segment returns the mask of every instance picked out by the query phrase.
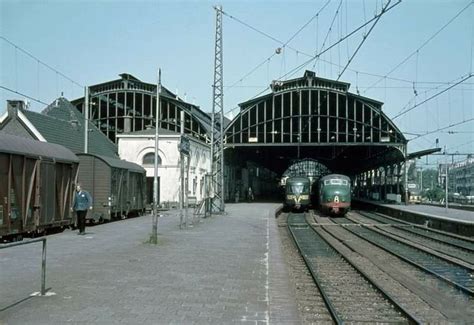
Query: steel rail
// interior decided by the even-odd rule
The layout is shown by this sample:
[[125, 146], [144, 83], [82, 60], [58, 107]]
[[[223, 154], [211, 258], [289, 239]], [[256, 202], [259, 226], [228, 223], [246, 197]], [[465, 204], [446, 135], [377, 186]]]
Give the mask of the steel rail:
[[[474, 264], [474, 248], [463, 246], [442, 238], [435, 233], [433, 237], [423, 232], [423, 230], [414, 230], [411, 226], [391, 224], [385, 220], [381, 220], [382, 217], [369, 215], [359, 212], [360, 215], [367, 218], [381, 223], [379, 224], [374, 224], [375, 227], [394, 236], [399, 237], [404, 240], [407, 240], [427, 247], [440, 253], [463, 261], [470, 264]], [[384, 229], [378, 225], [388, 225], [394, 229], [401, 232], [400, 234], [394, 233], [384, 227]], [[430, 247], [432, 243], [440, 246], [436, 247]]]
[[[397, 303], [393, 297], [392, 297], [384, 290], [373, 281], [371, 279], [368, 275], [353, 263], [342, 254], [322, 236], [319, 233], [313, 226], [309, 224], [305, 217], [305, 224], [291, 224], [290, 220], [287, 221], [288, 228], [311, 274], [322, 295], [326, 305], [328, 308], [334, 320], [339, 324], [343, 322], [337, 314], [335, 308], [332, 304], [330, 299], [325, 292], [320, 283], [320, 279], [314, 271], [310, 261], [308, 260], [299, 243], [296, 235], [293, 231], [293, 225], [295, 228], [302, 227], [306, 227], [310, 229], [325, 243], [340, 257], [359, 274], [378, 292], [391, 304], [403, 314], [408, 319], [410, 323], [420, 324], [421, 322], [414, 316]], [[288, 218], [291, 216], [291, 213]]]
[[[379, 243], [374, 240], [362, 235], [350, 227], [342, 225], [344, 228], [358, 237], [399, 258], [410, 264], [415, 266], [428, 273], [432, 274], [465, 293], [469, 294], [470, 296], [474, 296], [474, 290], [471, 289], [453, 280], [446, 277], [438, 272], [420, 264], [420, 263], [401, 254]], [[419, 253], [425, 254], [429, 255], [435, 259], [438, 259], [445, 263], [447, 263], [459, 268], [466, 268], [456, 264], [451, 261], [445, 260], [424, 251], [420, 251], [419, 249], [400, 242], [376, 232], [363, 225], [358, 224], [354, 223], [356, 225], [361, 225], [357, 228], [363, 228], [384, 238], [387, 243], [387, 238], [396, 242], [402, 246], [405, 246], [415, 250]], [[339, 221], [335, 221], [335, 223], [339, 223]]]
[[[454, 249], [458, 250], [457, 253], [461, 253], [457, 247], [453, 246], [451, 247], [447, 244], [428, 237], [427, 238], [431, 242], [445, 247], [441, 249], [435, 247], [431, 247], [425, 243], [416, 242], [412, 240], [415, 236], [422, 237], [415, 233], [407, 231], [403, 234], [396, 234], [391, 232], [386, 229], [382, 229], [381, 224], [372, 224], [370, 227], [358, 221], [346, 216], [346, 219], [355, 224], [359, 224], [368, 229], [374, 232], [382, 235], [413, 248], [417, 249], [428, 254], [430, 254], [448, 262], [455, 264], [470, 270], [472, 272], [474, 272], [474, 267], [469, 267], [464, 264], [474, 265], [473, 262], [474, 256], [461, 256], [453, 252], [446, 251], [446, 249]], [[472, 255], [472, 252], [464, 250], [464, 254], [468, 255]], [[462, 261], [461, 263], [450, 258], [454, 258]], [[406, 229], [403, 228], [395, 228], [402, 231]], [[420, 240], [427, 240], [424, 237]], [[390, 228], [394, 225], [389, 224]], [[420, 245], [425, 247], [419, 247]]]
[[[296, 236], [294, 233], [290, 224], [290, 218], [291, 214], [289, 214], [287, 218], [287, 227], [301, 255], [318, 289], [329, 312], [331, 316], [335, 323], [339, 324], [343, 324], [343, 320], [339, 316], [321, 284], [321, 281], [311, 266], [311, 262], [307, 258], [306, 254], [303, 253]], [[306, 227], [310, 228], [309, 226], [306, 222]]]

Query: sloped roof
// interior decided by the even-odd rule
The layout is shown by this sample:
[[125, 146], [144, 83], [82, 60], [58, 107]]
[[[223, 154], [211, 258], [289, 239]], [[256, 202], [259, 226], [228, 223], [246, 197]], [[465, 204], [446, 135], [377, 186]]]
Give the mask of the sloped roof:
[[53, 159], [57, 161], [68, 162], [79, 162], [79, 160], [75, 154], [70, 150], [60, 145], [52, 143], [47, 143], [22, 137], [11, 135], [0, 131], [0, 152], [4, 152], [14, 154], [25, 155], [29, 157], [39, 157], [45, 159]]
[[[32, 123], [48, 142], [59, 144], [64, 146], [76, 153], [84, 152], [84, 125], [85, 119], [81, 113], [68, 101], [64, 98], [58, 98], [40, 113], [24, 110], [23, 112], [30, 122]], [[118, 157], [116, 145], [109, 140], [96, 126], [89, 122], [89, 143], [88, 152], [111, 157]]]
[[128, 161], [115, 158], [108, 157], [100, 155], [90, 154], [81, 153], [76, 155], [79, 157], [84, 156], [92, 156], [97, 158], [103, 161], [108, 165], [111, 167], [115, 168], [126, 169], [130, 171], [132, 171], [140, 173], [144, 173], [146, 172], [144, 168], [137, 164]]
[[71, 121], [75, 120], [80, 121], [80, 125], [83, 125], [84, 117], [81, 112], [78, 111], [66, 98], [60, 97], [53, 102], [40, 112], [45, 115], [66, 121]]

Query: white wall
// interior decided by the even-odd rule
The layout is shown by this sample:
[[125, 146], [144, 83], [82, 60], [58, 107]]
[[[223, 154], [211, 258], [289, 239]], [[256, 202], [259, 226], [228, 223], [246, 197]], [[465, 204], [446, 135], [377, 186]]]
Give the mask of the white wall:
[[[159, 153], [162, 163], [158, 169], [158, 175], [160, 178], [160, 202], [179, 202], [180, 174], [180, 155], [177, 147], [180, 139], [179, 135], [161, 135], [159, 143]], [[188, 196], [195, 196], [198, 201], [202, 199], [204, 194], [203, 183], [205, 174], [210, 171], [210, 146], [194, 139], [190, 139], [190, 148], [191, 152], [190, 156], [189, 167]], [[118, 150], [119, 154], [122, 159], [136, 163], [144, 167], [148, 177], [154, 177], [154, 165], [143, 165], [143, 157], [148, 153], [154, 153], [154, 139], [148, 136], [128, 135], [118, 135]]]

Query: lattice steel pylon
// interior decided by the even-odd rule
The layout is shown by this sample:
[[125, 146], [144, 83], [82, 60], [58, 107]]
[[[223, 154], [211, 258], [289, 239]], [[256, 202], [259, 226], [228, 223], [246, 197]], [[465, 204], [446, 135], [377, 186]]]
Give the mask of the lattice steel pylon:
[[215, 58], [214, 67], [213, 101], [212, 110], [211, 149], [211, 190], [213, 193], [210, 206], [211, 212], [218, 213], [224, 213], [225, 209], [224, 198], [224, 166], [223, 139], [224, 135], [223, 98], [223, 44], [222, 21], [222, 6], [215, 6], [216, 14]]

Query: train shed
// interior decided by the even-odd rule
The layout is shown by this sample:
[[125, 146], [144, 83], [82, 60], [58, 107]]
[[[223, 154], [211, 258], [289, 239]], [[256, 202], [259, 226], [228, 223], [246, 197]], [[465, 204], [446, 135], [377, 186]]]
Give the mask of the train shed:
[[[271, 93], [240, 103], [240, 112], [225, 129], [225, 158], [228, 165], [227, 180], [232, 179], [247, 167], [242, 162], [254, 162], [257, 168], [270, 170], [280, 176], [292, 165], [306, 159], [312, 159], [327, 168], [330, 172], [344, 174], [351, 177], [359, 195], [369, 197], [374, 196], [380, 199], [385, 199], [388, 193], [402, 193], [403, 173], [407, 159], [431, 153], [430, 151], [409, 155], [407, 151], [407, 140], [403, 134], [384, 112], [382, 102], [349, 92], [350, 84], [344, 82], [317, 77], [314, 71], [306, 71], [302, 77], [289, 80], [271, 82]], [[255, 180], [249, 178], [236, 188], [235, 182], [226, 182], [227, 193], [239, 192], [250, 186], [255, 186]]]

